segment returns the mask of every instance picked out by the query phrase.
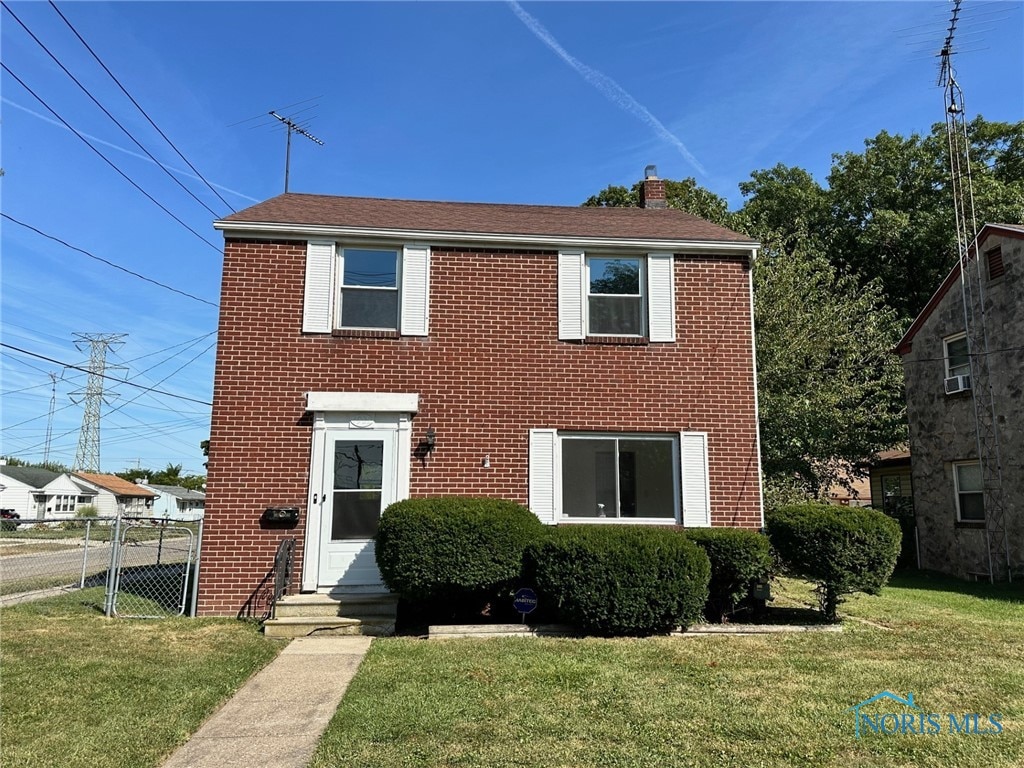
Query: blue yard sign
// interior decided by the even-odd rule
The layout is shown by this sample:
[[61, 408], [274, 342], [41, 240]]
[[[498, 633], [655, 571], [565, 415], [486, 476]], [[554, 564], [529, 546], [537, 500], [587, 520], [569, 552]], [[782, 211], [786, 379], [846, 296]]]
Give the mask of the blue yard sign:
[[525, 616], [534, 611], [537, 607], [538, 601], [536, 593], [531, 588], [520, 588], [515, 594], [513, 604], [515, 610], [521, 614], [525, 623]]

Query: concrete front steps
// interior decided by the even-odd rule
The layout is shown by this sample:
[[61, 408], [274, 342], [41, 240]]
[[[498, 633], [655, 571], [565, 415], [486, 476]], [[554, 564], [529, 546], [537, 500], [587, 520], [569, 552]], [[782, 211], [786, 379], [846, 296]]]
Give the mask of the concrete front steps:
[[265, 621], [264, 632], [266, 636], [276, 638], [292, 638], [309, 636], [350, 635], [386, 636], [394, 634], [398, 597], [390, 593], [325, 593], [287, 595], [277, 602], [275, 618]]

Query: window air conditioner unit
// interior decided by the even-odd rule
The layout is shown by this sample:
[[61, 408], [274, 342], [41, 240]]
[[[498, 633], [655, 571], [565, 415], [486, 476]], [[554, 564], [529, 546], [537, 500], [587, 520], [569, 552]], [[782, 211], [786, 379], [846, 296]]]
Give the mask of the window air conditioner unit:
[[944, 379], [944, 385], [945, 393], [948, 395], [970, 390], [971, 388], [971, 379], [970, 375], [958, 375]]

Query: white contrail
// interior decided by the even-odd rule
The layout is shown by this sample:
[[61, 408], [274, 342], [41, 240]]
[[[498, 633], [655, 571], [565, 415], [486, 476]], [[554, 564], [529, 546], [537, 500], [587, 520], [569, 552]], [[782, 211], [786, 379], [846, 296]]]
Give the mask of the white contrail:
[[707, 177], [707, 171], [680, 140], [660, 121], [611, 78], [583, 63], [567, 52], [539, 21], [526, 12], [515, 0], [508, 0], [509, 5], [520, 20], [529, 30], [590, 84], [616, 105], [632, 114], [653, 129], [661, 138], [675, 146], [679, 153], [701, 174]]
[[[110, 142], [98, 138], [83, 132], [79, 131], [80, 135], [92, 141], [119, 151], [123, 153], [147, 162], [160, 165], [167, 170], [176, 174], [198, 181], [204, 181], [197, 176], [183, 170], [161, 163], [155, 163], [151, 158]], [[42, 114], [36, 112], [3, 96], [2, 102], [18, 109], [66, 131], [70, 131], [65, 125]], [[262, 201], [218, 184], [210, 182], [212, 186], [246, 200], [257, 203]]]

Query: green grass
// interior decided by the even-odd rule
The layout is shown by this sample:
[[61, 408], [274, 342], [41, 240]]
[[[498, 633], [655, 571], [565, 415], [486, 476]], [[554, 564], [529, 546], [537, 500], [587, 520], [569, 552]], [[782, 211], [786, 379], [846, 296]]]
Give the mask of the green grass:
[[[436, 642], [402, 639], [376, 640], [321, 742], [311, 766], [687, 766], [872, 766], [1020, 766], [1024, 748], [1024, 595], [1019, 587], [996, 587], [925, 576], [899, 576], [879, 597], [859, 596], [839, 607], [846, 619], [843, 632], [747, 637], [658, 638], [643, 640], [538, 640], [518, 639]], [[1004, 730], [1000, 735], [868, 735], [856, 740], [851, 706], [883, 690], [910, 693], [927, 713], [1001, 713]], [[787, 580], [779, 602], [813, 601], [809, 585]]]
[[2, 667], [2, 708], [0, 714], [0, 765], [22, 768], [145, 768], [158, 765], [167, 754], [183, 742], [219, 704], [226, 700], [245, 680], [275, 656], [281, 646], [264, 638], [254, 625], [226, 619], [168, 619], [156, 621], [108, 620], [94, 607], [103, 603], [102, 589], [89, 589], [60, 597], [0, 610], [0, 663]]

